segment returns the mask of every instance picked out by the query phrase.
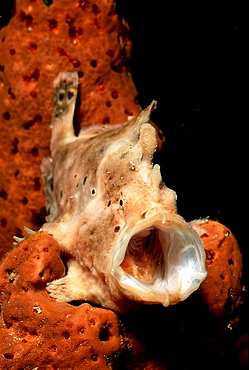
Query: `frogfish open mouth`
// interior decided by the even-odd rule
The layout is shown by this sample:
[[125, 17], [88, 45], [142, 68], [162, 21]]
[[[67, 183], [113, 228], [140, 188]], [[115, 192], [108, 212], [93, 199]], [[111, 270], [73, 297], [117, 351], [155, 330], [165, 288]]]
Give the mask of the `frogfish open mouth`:
[[73, 119], [78, 83], [77, 73], [60, 73], [54, 83], [54, 111], [52, 121], [51, 153], [53, 158], [44, 158], [41, 166], [45, 185], [46, 203], [48, 215], [42, 230], [52, 234], [61, 245], [66, 261], [65, 276], [48, 284], [47, 289], [51, 296], [60, 301], [83, 300], [124, 313], [138, 307], [141, 303], [171, 305], [185, 299], [197, 289], [206, 276], [205, 255], [201, 240], [196, 232], [176, 211], [176, 196], [174, 191], [166, 187], [162, 180], [159, 165], [152, 165], [152, 159], [157, 146], [156, 130], [149, 122], [151, 112], [156, 108], [155, 100], [136, 117], [123, 124], [111, 125], [94, 125], [82, 128], [78, 136], [74, 134]]

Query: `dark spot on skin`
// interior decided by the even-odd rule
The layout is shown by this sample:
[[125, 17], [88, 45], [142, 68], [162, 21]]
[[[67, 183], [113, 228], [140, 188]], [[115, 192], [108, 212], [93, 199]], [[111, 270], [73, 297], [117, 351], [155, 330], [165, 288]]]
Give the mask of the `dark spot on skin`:
[[108, 207], [110, 207], [111, 203], [111, 200], [109, 200], [107, 206]]
[[220, 277], [223, 281], [225, 278], [224, 274], [220, 274]]
[[107, 101], [106, 104], [107, 107], [111, 107], [112, 104], [111, 101]]
[[104, 145], [103, 147], [101, 147], [99, 151], [99, 155], [103, 154], [105, 152], [106, 148]]
[[114, 229], [115, 234], [116, 233], [119, 232], [120, 228], [120, 226], [116, 226]]
[[81, 78], [84, 76], [84, 72], [80, 71], [78, 73], [78, 77]]
[[123, 201], [124, 200], [120, 199], [119, 203], [122, 208], [123, 205]]
[[91, 235], [95, 234], [96, 228], [93, 228], [90, 232]]
[[15, 49], [10, 49], [10, 55], [15, 55], [16, 52]]
[[48, 184], [52, 192], [53, 190], [53, 178], [52, 177], [48, 180]]
[[63, 190], [61, 190], [60, 193], [60, 198], [64, 197], [63, 196]]
[[234, 261], [231, 259], [229, 259], [228, 262], [229, 265], [234, 265]]
[[74, 95], [75, 94], [69, 91], [68, 92], [68, 98], [69, 100], [72, 99], [72, 98]]
[[60, 92], [58, 97], [59, 101], [63, 101], [63, 100], [65, 96], [65, 94], [61, 92], [61, 94]]
[[0, 71], [3, 72], [4, 72], [5, 67], [2, 65], [0, 65]]
[[129, 152], [127, 152], [129, 151], [125, 152], [120, 155], [120, 159], [124, 159], [128, 157], [127, 156]]
[[94, 187], [91, 192], [92, 195], [95, 195], [96, 193], [96, 189]]
[[20, 171], [18, 170], [16, 170], [14, 175], [15, 177], [15, 179], [17, 179], [19, 174], [20, 174]]
[[83, 182], [83, 184], [84, 186], [87, 180], [87, 176], [85, 176]]

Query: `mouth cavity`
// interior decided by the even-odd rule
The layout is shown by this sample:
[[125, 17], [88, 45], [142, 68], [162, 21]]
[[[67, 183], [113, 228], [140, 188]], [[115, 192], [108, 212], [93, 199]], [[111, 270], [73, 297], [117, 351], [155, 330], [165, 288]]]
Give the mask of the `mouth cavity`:
[[182, 227], [174, 224], [166, 225], [161, 223], [157, 223], [129, 234], [129, 237], [123, 238], [113, 263], [112, 273], [118, 282], [121, 288], [126, 295], [132, 299], [147, 303], [160, 303], [166, 306], [176, 303], [187, 298], [191, 293], [197, 289], [206, 276], [205, 261], [205, 253], [201, 242], [197, 234], [189, 227]]
[[159, 236], [159, 229], [147, 229], [133, 236], [130, 240], [128, 244], [124, 258], [120, 265], [123, 270], [128, 274], [132, 276], [141, 282], [148, 284], [152, 284], [156, 277], [163, 277], [165, 274], [165, 264], [164, 255], [161, 244]]

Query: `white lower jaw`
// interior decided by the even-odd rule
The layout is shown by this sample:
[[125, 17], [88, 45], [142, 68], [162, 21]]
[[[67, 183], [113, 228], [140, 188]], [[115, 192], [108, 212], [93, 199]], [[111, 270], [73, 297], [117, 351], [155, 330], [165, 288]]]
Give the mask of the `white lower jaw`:
[[[126, 226], [119, 238], [116, 244], [114, 251], [111, 272], [112, 276], [116, 279], [122, 292], [131, 300], [142, 302], [149, 304], [156, 303], [162, 304], [165, 306], [176, 303], [185, 299], [198, 288], [200, 284], [205, 278], [207, 274], [205, 267], [205, 253], [200, 238], [194, 230], [178, 216], [174, 216], [163, 213], [157, 213], [143, 220], [134, 226]], [[156, 228], [162, 251], [162, 261], [164, 268], [158, 270], [154, 278], [149, 284], [139, 280], [125, 271], [120, 265], [124, 260], [127, 248], [132, 237], [137, 234], [142, 235], [141, 232], [151, 230]]]

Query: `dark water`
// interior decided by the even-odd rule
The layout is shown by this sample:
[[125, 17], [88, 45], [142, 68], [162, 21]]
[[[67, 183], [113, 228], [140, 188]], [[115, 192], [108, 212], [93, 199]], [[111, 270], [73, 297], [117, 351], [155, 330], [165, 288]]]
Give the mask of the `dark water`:
[[[248, 196], [248, 190], [245, 185], [245, 180], [248, 166], [245, 162], [248, 144], [247, 132], [249, 107], [248, 70], [248, 41], [249, 29], [246, 9], [238, 2], [189, 4], [189, 2], [166, 2], [159, 0], [117, 0], [117, 9], [120, 17], [124, 16], [130, 27], [130, 36], [133, 42], [132, 56], [129, 66], [138, 90], [138, 101], [144, 108], [155, 98], [158, 102], [158, 107], [151, 118], [164, 132], [166, 139], [165, 149], [155, 158], [161, 165], [163, 178], [167, 186], [175, 190], [178, 196], [178, 212], [188, 220], [209, 216], [230, 228], [239, 242], [244, 258], [244, 281], [248, 280], [247, 215], [246, 205]], [[156, 323], [154, 319], [148, 319], [149, 330], [143, 323], [146, 315], [158, 316], [159, 322], [163, 316], [163, 308], [144, 308], [144, 316], [134, 313], [134, 323], [138, 336], [142, 333], [146, 338], [146, 332], [156, 335], [157, 329], [161, 322]], [[184, 322], [181, 337], [175, 337], [170, 314], [172, 307], [162, 325], [168, 343], [179, 344], [179, 356], [189, 354], [190, 343], [183, 349], [184, 340], [190, 341], [189, 332], [184, 330]], [[0, 4], [0, 28], [7, 24], [15, 9], [13, 0]], [[162, 342], [156, 342], [147, 337], [148, 344], [160, 355], [164, 350]], [[240, 331], [247, 331], [246, 305], [241, 315]], [[182, 319], [182, 305], [172, 313], [177, 320], [177, 312]], [[179, 366], [184, 369], [184, 361], [179, 359]], [[172, 342], [166, 335], [171, 332]], [[198, 328], [193, 326], [193, 336]], [[221, 369], [226, 366], [220, 364]]]

